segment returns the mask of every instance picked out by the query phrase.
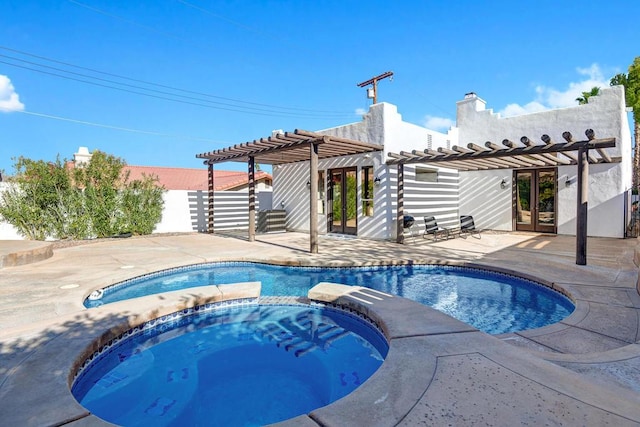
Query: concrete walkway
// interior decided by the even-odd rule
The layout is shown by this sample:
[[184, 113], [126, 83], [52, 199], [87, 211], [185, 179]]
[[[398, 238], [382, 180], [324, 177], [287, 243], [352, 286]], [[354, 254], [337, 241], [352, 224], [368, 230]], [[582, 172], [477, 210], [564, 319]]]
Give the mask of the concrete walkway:
[[[495, 337], [462, 326], [448, 332], [425, 330], [415, 318], [438, 319], [438, 324], [447, 325], [447, 319], [420, 305], [421, 315], [408, 319], [400, 308], [380, 303], [378, 309], [389, 324], [403, 325], [404, 331], [395, 337], [400, 363], [386, 361], [380, 373], [397, 379], [382, 383], [374, 377], [346, 399], [285, 424], [311, 425], [373, 425], [372, 408], [386, 408], [377, 425], [515, 425], [520, 424], [589, 425], [640, 425], [640, 297], [635, 287], [639, 272], [633, 261], [636, 241], [598, 238], [588, 239], [588, 266], [575, 266], [575, 238], [534, 234], [484, 232], [480, 240], [473, 237], [437, 242], [409, 239], [407, 244], [321, 237], [319, 255], [308, 254], [308, 235], [293, 233], [262, 235], [252, 244], [237, 236], [207, 235], [155, 236], [98, 242], [55, 250], [50, 258], [33, 263], [0, 268], [0, 420], [2, 425], [99, 425], [103, 423], [73, 401], [68, 390], [69, 374], [86, 344], [110, 328], [161, 305], [169, 309], [168, 297], [154, 296], [86, 310], [81, 302], [91, 291], [128, 278], [171, 267], [217, 260], [252, 260], [305, 265], [341, 265], [407, 262], [439, 262], [487, 266], [532, 277], [563, 290], [576, 301], [576, 311], [562, 322], [543, 328]], [[21, 247], [26, 241], [0, 245], [0, 256], [24, 251]], [[373, 396], [384, 397], [387, 404], [367, 400]]]

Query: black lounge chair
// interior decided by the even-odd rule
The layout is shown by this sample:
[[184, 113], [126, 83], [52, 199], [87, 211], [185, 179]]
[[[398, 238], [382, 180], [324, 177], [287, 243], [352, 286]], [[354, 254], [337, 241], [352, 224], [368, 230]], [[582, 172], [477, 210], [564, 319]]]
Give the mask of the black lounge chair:
[[437, 241], [439, 237], [449, 239], [450, 235], [450, 231], [447, 229], [438, 226], [436, 219], [432, 216], [424, 216], [425, 227], [425, 231], [422, 238], [427, 238], [427, 236], [431, 236], [434, 241]]
[[481, 237], [480, 230], [476, 229], [473, 217], [469, 215], [464, 215], [460, 217], [460, 237], [464, 238], [468, 235], [475, 236], [480, 239]]

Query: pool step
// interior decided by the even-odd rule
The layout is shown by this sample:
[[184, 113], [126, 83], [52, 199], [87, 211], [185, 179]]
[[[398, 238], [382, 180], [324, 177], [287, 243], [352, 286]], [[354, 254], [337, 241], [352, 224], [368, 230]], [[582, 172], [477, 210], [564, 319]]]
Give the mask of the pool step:
[[302, 356], [319, 348], [324, 349], [330, 346], [335, 341], [349, 334], [349, 332], [339, 327], [323, 323], [317, 324], [311, 319], [299, 315], [296, 319], [286, 318], [270, 324], [259, 330], [259, 334], [263, 337], [268, 337], [270, 341], [275, 341], [277, 347], [283, 349], [288, 352], [293, 352], [296, 357]]

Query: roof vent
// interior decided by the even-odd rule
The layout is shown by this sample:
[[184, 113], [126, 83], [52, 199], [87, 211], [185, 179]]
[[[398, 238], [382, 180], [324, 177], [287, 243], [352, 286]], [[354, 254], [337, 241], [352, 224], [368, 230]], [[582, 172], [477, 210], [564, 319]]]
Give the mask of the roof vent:
[[465, 99], [469, 99], [477, 97], [477, 96], [475, 92], [468, 92], [470, 93], [466, 93], [464, 96]]

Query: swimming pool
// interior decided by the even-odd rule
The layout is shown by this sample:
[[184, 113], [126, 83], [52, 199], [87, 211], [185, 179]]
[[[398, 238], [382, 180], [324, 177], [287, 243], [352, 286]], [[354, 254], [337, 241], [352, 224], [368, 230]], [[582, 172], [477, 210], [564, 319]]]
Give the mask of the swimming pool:
[[327, 405], [350, 393], [369, 378], [381, 365], [388, 350], [386, 339], [372, 322], [360, 315], [321, 305], [228, 305], [217, 303], [178, 312], [140, 326], [113, 340], [88, 359], [78, 373], [72, 387], [72, 394], [82, 405], [100, 418], [119, 425], [220, 425], [228, 426], [263, 425], [288, 419]]
[[262, 282], [262, 295], [283, 295], [306, 296], [309, 289], [320, 282], [333, 282], [342, 284], [362, 286], [411, 299], [439, 310], [488, 333], [498, 334], [542, 327], [562, 320], [574, 311], [574, 305], [567, 297], [543, 285], [510, 275], [472, 268], [438, 265], [407, 265], [352, 267], [341, 268], [284, 266], [247, 262], [222, 262], [196, 265], [162, 271], [119, 283], [104, 289], [102, 299], [95, 301], [85, 300], [85, 306], [90, 307], [141, 296], [193, 287], [254, 281]]

